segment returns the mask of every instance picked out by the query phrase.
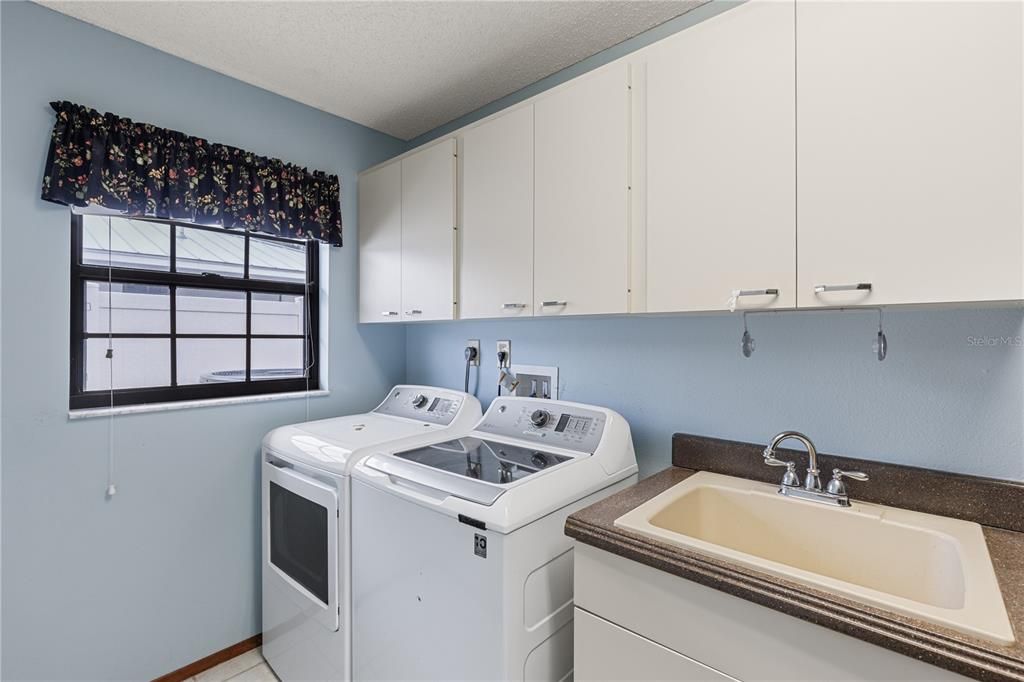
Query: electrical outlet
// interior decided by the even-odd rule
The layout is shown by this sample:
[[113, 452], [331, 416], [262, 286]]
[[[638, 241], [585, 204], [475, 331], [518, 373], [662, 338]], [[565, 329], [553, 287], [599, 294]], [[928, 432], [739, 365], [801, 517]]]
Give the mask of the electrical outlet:
[[498, 340], [496, 346], [496, 350], [500, 359], [500, 353], [504, 352], [504, 359], [498, 361], [498, 368], [501, 369], [511, 366], [511, 340]]
[[475, 357], [470, 360], [470, 366], [480, 366], [480, 358], [481, 344], [479, 339], [471, 339], [466, 342], [466, 348], [472, 348], [476, 350]]

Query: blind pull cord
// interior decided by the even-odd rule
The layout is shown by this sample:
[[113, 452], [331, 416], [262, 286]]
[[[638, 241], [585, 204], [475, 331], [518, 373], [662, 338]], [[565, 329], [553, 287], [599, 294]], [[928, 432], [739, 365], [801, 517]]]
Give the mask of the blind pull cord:
[[108, 321], [108, 343], [105, 356], [108, 360], [109, 399], [110, 414], [108, 416], [108, 450], [106, 499], [110, 500], [118, 493], [115, 481], [115, 462], [114, 405], [114, 361], [112, 329], [113, 306], [112, 293], [112, 220], [107, 216], [108, 230], [107, 250], [108, 262], [108, 308], [107, 313]]

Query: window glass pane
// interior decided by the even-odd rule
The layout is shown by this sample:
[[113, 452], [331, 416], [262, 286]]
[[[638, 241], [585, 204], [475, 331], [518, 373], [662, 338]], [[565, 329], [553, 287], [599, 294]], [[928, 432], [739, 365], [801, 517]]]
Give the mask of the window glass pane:
[[301, 295], [252, 292], [252, 334], [289, 334], [304, 335], [304, 306], [305, 298]]
[[96, 333], [170, 333], [170, 290], [168, 286], [161, 285], [90, 281], [85, 284], [85, 331]]
[[183, 334], [244, 334], [246, 330], [246, 292], [208, 289], [178, 288], [176, 292], [177, 332]]
[[111, 390], [111, 373], [113, 377], [113, 389], [121, 389], [170, 385], [170, 339], [152, 339], [118, 338], [112, 340], [113, 360], [105, 358], [109, 340], [105, 338], [86, 339], [85, 346], [85, 390]]
[[251, 380], [281, 379], [286, 378], [304, 378], [303, 350], [304, 340], [300, 339], [253, 339], [251, 343]]
[[179, 385], [206, 383], [220, 383], [245, 381], [245, 339], [177, 339], [177, 380]]
[[176, 267], [178, 272], [199, 274], [210, 273], [234, 277], [242, 277], [244, 273], [244, 261], [245, 239], [243, 234], [226, 230], [205, 230], [176, 226], [175, 231], [176, 257]]
[[250, 238], [250, 278], [297, 282], [305, 282], [306, 260], [306, 247], [305, 243], [282, 242], [254, 237]]
[[83, 215], [82, 220], [82, 263], [106, 267], [108, 263], [114, 267], [169, 271], [170, 225], [124, 218], [89, 215]]

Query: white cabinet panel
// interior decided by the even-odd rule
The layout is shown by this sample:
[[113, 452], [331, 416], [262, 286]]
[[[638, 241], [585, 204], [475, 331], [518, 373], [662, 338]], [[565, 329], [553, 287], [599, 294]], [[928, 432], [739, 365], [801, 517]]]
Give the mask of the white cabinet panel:
[[[781, 680], [809, 682], [828, 680], [875, 682], [882, 680], [895, 681], [962, 682], [968, 678], [904, 655], [628, 559], [579, 542], [574, 547], [574, 604], [583, 610], [733, 678], [747, 682], [777, 682]], [[635, 661], [632, 666], [642, 670], [643, 661]], [[580, 654], [575, 663], [578, 672], [582, 663]]]
[[359, 223], [358, 227], [359, 247], [359, 322], [378, 322], [399, 321], [401, 310], [401, 164], [396, 162], [372, 170], [359, 176]]
[[530, 316], [533, 312], [533, 249], [534, 229], [533, 106], [529, 104], [468, 130], [463, 136], [460, 149], [462, 218], [460, 227], [459, 272], [459, 314], [461, 318], [483, 318], [505, 316]]
[[[627, 64], [623, 60], [590, 73], [535, 101], [535, 196], [534, 301], [537, 315], [612, 313], [627, 312], [628, 299], [629, 227], [628, 223], [629, 101]], [[545, 306], [544, 301], [559, 303]]]
[[574, 623], [574, 679], [584, 682], [596, 681], [615, 682], [626, 680], [641, 682], [665, 680], [721, 682], [734, 679], [689, 658], [580, 609], [576, 607]]
[[[800, 0], [797, 5], [798, 173], [798, 305], [803, 306], [955, 302], [1024, 298], [1022, 227], [1022, 3], [949, 1], [884, 2], [858, 1], [822, 2]], [[815, 294], [815, 285], [841, 285], [871, 282], [873, 290]]]
[[647, 308], [648, 312], [726, 310], [732, 290], [778, 289], [779, 295], [740, 297], [738, 308], [794, 307], [796, 294], [794, 5], [792, 1], [754, 0], [685, 30], [651, 47], [646, 63], [647, 160]]
[[454, 319], [455, 140], [447, 140], [402, 158], [401, 162], [402, 230], [401, 267], [402, 314], [401, 319], [405, 321]]

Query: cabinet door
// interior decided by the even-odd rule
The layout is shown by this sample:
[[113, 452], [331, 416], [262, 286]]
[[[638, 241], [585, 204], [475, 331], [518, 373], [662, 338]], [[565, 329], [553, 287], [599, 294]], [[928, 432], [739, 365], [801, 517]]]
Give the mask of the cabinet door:
[[399, 321], [401, 312], [401, 164], [396, 162], [366, 172], [359, 177], [358, 233], [359, 239], [359, 322], [384, 322]]
[[[798, 305], [803, 306], [956, 302], [1024, 298], [1022, 230], [1022, 10], [1020, 2], [884, 2], [858, 1], [822, 2], [800, 0], [797, 5], [798, 167]], [[847, 285], [869, 283], [870, 289], [815, 292], [819, 285]]]
[[402, 321], [453, 319], [454, 304], [455, 164], [455, 140], [447, 140], [401, 159], [402, 230], [402, 274], [401, 279]]
[[581, 682], [630, 680], [635, 682], [665, 680], [724, 682], [733, 678], [581, 609], [576, 608], [574, 619], [574, 678]]
[[629, 101], [627, 64], [622, 61], [597, 70], [535, 102], [535, 192], [534, 299], [537, 315], [608, 313], [627, 312], [628, 299], [628, 175]]
[[647, 310], [651, 312], [725, 310], [733, 291], [778, 289], [778, 294], [742, 296], [736, 300], [740, 308], [795, 307], [796, 298], [795, 145], [794, 2], [753, 0], [665, 39], [649, 50], [646, 67], [647, 129]]
[[463, 135], [460, 154], [462, 219], [460, 227], [459, 272], [459, 314], [461, 318], [483, 318], [505, 316], [529, 316], [533, 314], [533, 224], [534, 214], [533, 191], [533, 105], [519, 108], [471, 129]]

